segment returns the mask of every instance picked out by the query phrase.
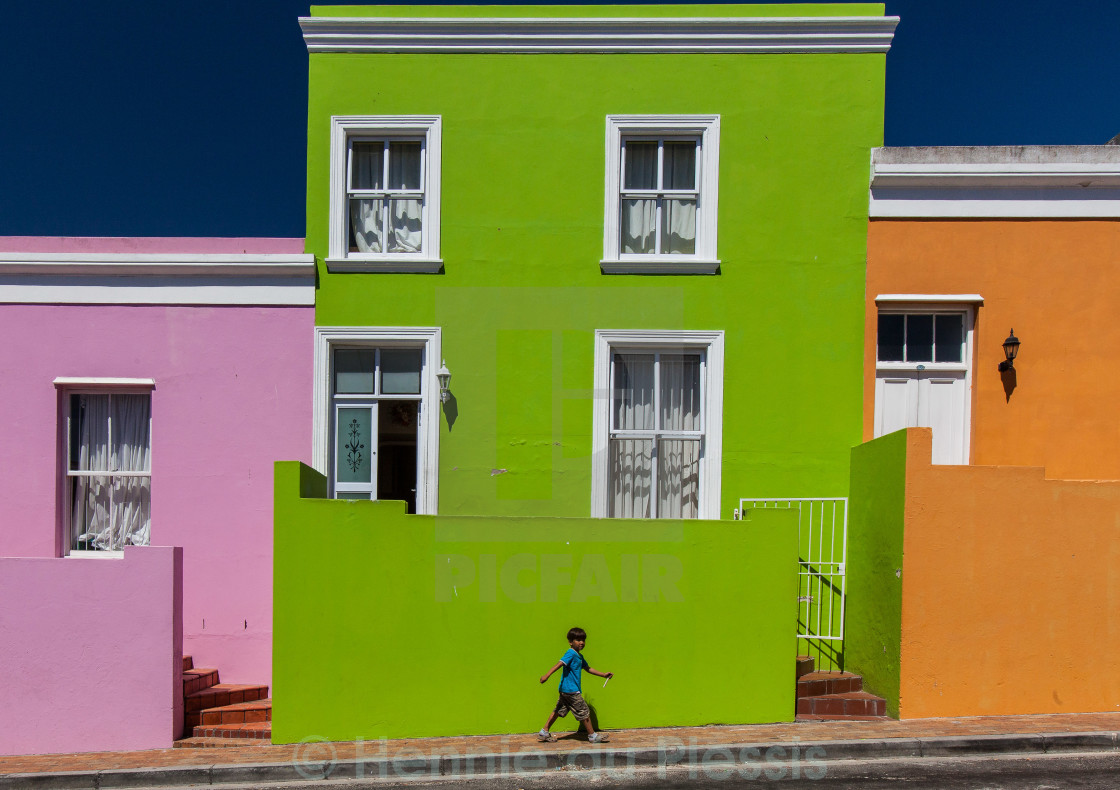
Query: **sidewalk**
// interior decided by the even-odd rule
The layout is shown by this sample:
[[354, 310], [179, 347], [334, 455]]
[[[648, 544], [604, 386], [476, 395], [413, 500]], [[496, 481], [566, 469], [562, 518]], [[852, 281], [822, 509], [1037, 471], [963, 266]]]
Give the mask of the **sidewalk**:
[[[387, 776], [504, 774], [567, 767], [665, 766], [696, 760], [698, 764], [737, 765], [774, 753], [785, 760], [793, 750], [816, 761], [1062, 751], [1120, 751], [1120, 712], [891, 721], [834, 721], [644, 729], [613, 732], [609, 744], [589, 744], [584, 737], [558, 730], [555, 743], [539, 743], [533, 733], [505, 735], [231, 747], [0, 757], [0, 787], [124, 787], [141, 783], [153, 786]], [[766, 752], [773, 745], [787, 750]]]

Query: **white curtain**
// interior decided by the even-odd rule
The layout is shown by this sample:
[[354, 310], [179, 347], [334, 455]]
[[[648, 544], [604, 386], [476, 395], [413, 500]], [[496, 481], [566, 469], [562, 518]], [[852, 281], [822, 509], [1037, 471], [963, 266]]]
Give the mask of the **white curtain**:
[[[612, 439], [610, 443], [610, 473], [609, 516], [643, 518], [652, 516], [651, 497], [657, 496], [656, 515], [665, 518], [697, 518], [699, 511], [699, 468], [702, 440], [698, 438], [658, 439], [656, 447], [657, 478], [655, 491], [653, 476], [655, 446], [653, 439]], [[656, 362], [653, 354], [620, 354], [614, 356], [613, 430], [701, 431], [701, 359], [699, 354], [660, 354]], [[654, 415], [655, 366], [658, 366], [660, 406], [659, 414]]]
[[[655, 242], [657, 200], [653, 199], [623, 199], [621, 209], [621, 245], [623, 253], [632, 254], [654, 253], [656, 249]], [[657, 190], [658, 186], [658, 145], [654, 142], [627, 142], [625, 148], [623, 189]]]
[[695, 199], [685, 200], [675, 200], [665, 199], [663, 203], [662, 234], [661, 247], [662, 253], [677, 254], [694, 254], [696, 235], [696, 203]]
[[382, 211], [383, 201], [379, 199], [350, 199], [350, 227], [351, 233], [350, 250], [363, 253], [379, 253], [383, 251], [382, 236]]
[[415, 253], [421, 251], [422, 235], [422, 201], [414, 199], [393, 199], [390, 204], [390, 239], [389, 252]]
[[118, 550], [127, 545], [148, 545], [150, 537], [150, 476], [118, 476], [111, 472], [150, 472], [150, 397], [146, 395], [79, 395], [76, 414], [71, 416], [78, 421], [75, 471], [107, 471], [106, 475], [72, 477], [73, 485], [71, 522], [77, 548], [91, 548], [103, 550]]

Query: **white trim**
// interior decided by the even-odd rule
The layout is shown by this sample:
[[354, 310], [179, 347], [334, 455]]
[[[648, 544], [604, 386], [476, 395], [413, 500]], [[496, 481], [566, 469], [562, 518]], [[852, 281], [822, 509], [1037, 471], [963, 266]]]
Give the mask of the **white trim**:
[[701, 383], [704, 393], [705, 447], [700, 470], [701, 488], [698, 519], [719, 519], [721, 491], [724, 331], [668, 330], [596, 330], [594, 357], [594, 398], [592, 456], [591, 517], [603, 518], [608, 514], [608, 444], [611, 402], [610, 363], [612, 347], [653, 347], [680, 346], [701, 348], [706, 351], [706, 380]]
[[891, 149], [889, 157], [898, 159], [915, 158], [972, 159], [988, 157], [988, 161], [921, 161], [879, 162], [880, 149], [873, 149], [869, 209], [870, 218], [932, 218], [936, 217], [985, 218], [1120, 218], [1120, 155], [1116, 161], [1028, 161], [1049, 156], [1070, 160], [1107, 158], [1091, 148], [1057, 146], [1014, 149]]
[[890, 48], [899, 16], [840, 16], [832, 17], [512, 18], [302, 17], [299, 21], [309, 53], [339, 52], [386, 53], [418, 52], [427, 53], [768, 53], [886, 53]]
[[441, 405], [440, 390], [436, 374], [442, 361], [441, 328], [413, 327], [317, 326], [315, 330], [314, 355], [312, 459], [314, 469], [325, 475], [329, 475], [329, 462], [331, 419], [330, 349], [334, 343], [373, 344], [387, 342], [407, 342], [424, 345], [424, 370], [421, 381], [421, 425], [418, 443], [418, 473], [415, 511], [419, 514], [436, 514], [438, 509], [439, 435]]
[[53, 385], [58, 388], [75, 389], [106, 389], [110, 388], [124, 390], [129, 388], [150, 390], [155, 388], [156, 383], [154, 379], [146, 378], [84, 377], [58, 377], [53, 380]]
[[[605, 273], [656, 273], [713, 274], [720, 270], [717, 255], [720, 116], [716, 115], [614, 115], [606, 117], [604, 219], [604, 251], [600, 269]], [[694, 135], [700, 137], [700, 151], [695, 255], [622, 255], [620, 248], [621, 147], [624, 136], [642, 134], [671, 135], [675, 134]]]
[[628, 259], [600, 260], [601, 271], [605, 274], [719, 274], [721, 260], [700, 260], [691, 258], [677, 259], [683, 256], [672, 256], [656, 256], [657, 260], [634, 260]]
[[315, 258], [308, 254], [154, 254], [108, 253], [0, 253], [0, 303], [51, 304], [185, 304], [313, 306], [315, 293]]
[[392, 255], [375, 260], [329, 257], [324, 260], [329, 273], [379, 272], [400, 273], [439, 273], [443, 267], [443, 259], [432, 259], [416, 260], [415, 258], [396, 255]]
[[[393, 272], [438, 272], [442, 265], [440, 255], [441, 115], [411, 115], [381, 116], [363, 115], [359, 116], [332, 116], [330, 136], [330, 191], [328, 272], [376, 271]], [[353, 254], [348, 252], [347, 170], [348, 138], [359, 135], [399, 136], [424, 138], [425, 155], [422, 170], [424, 202], [421, 252], [412, 255], [396, 253], [380, 254]]]
[[929, 307], [929, 303], [943, 304], [948, 305], [966, 304], [983, 305], [984, 299], [980, 294], [880, 294], [875, 297], [876, 304], [888, 304], [892, 309], [911, 304], [916, 306]]

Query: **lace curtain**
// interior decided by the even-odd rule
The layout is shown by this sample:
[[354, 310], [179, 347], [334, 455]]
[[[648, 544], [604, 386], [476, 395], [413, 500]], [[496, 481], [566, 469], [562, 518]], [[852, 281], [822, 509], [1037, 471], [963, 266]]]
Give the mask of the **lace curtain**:
[[[72, 404], [71, 461], [71, 472], [102, 472], [106, 474], [71, 474], [71, 511], [72, 547], [79, 549], [120, 550], [126, 545], [148, 545], [150, 535], [150, 395], [74, 395]], [[117, 472], [142, 472], [146, 475], [121, 475]]]
[[[390, 194], [383, 197], [351, 197], [350, 202], [350, 251], [365, 253], [416, 253], [422, 250], [422, 198], [394, 197]], [[420, 142], [392, 141], [388, 143], [388, 179], [384, 178], [385, 142], [354, 142], [351, 153], [351, 191], [370, 190], [391, 193], [397, 190], [421, 190], [422, 148]]]
[[[658, 169], [659, 142], [627, 142], [625, 148], [625, 172], [621, 210], [621, 247], [624, 254], [695, 254], [697, 201], [695, 197], [626, 197], [627, 191], [696, 190], [696, 144], [691, 142], [666, 142], [662, 144], [662, 172], [659, 184]], [[659, 205], [662, 214], [660, 240], [656, 239], [657, 231], [657, 213]]]
[[[662, 438], [661, 432], [701, 431], [700, 356], [696, 354], [621, 354], [614, 355], [613, 431], [652, 431], [650, 438], [610, 438], [610, 465], [609, 515], [614, 517], [647, 518], [654, 516], [667, 518], [696, 518], [698, 513], [701, 438]], [[655, 413], [654, 390], [658, 372], [660, 409]], [[657, 480], [652, 479], [655, 466]]]

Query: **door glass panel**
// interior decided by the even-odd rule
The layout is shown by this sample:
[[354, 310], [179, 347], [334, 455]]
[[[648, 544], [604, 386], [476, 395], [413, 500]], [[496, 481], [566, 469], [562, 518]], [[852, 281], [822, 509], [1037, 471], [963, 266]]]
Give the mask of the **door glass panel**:
[[382, 349], [381, 354], [381, 393], [386, 394], [420, 394], [420, 374], [422, 353], [420, 349]]
[[612, 517], [635, 518], [651, 518], [652, 468], [653, 440], [611, 439], [610, 444], [610, 487], [608, 493], [608, 515]]
[[963, 362], [963, 315], [956, 315], [936, 315], [935, 320], [935, 336], [936, 362]]
[[696, 144], [692, 142], [666, 142], [664, 146], [663, 181], [665, 189], [695, 189], [696, 161]]
[[655, 428], [654, 405], [654, 354], [614, 354], [614, 426], [616, 430], [651, 430]]
[[372, 483], [371, 466], [371, 409], [367, 407], [358, 408], [349, 407], [337, 409], [336, 444], [336, 480], [341, 483]]
[[905, 316], [901, 314], [879, 314], [878, 319], [878, 349], [877, 360], [882, 361], [904, 361]]
[[351, 152], [351, 189], [381, 189], [383, 177], [383, 144], [380, 140], [375, 142], [353, 142]]
[[906, 361], [913, 362], [924, 362], [933, 361], [933, 315], [908, 315], [906, 331]]
[[335, 393], [351, 394], [355, 393], [370, 394], [374, 392], [374, 375], [375, 353], [373, 349], [336, 349], [334, 355], [335, 379]]

